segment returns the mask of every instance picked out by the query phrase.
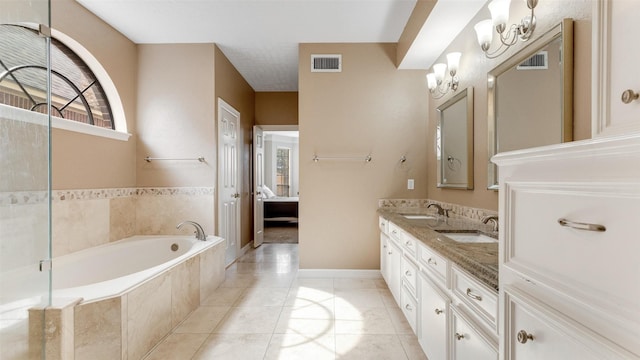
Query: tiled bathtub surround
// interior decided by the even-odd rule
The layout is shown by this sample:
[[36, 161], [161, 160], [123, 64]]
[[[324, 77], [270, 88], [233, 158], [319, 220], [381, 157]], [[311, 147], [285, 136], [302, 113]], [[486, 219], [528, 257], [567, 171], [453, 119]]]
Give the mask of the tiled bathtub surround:
[[214, 188], [132, 188], [69, 190], [60, 190], [52, 192], [53, 257], [59, 256], [135, 235], [157, 235], [188, 234], [190, 229], [177, 230], [176, 225], [183, 220], [192, 220], [201, 224], [207, 233], [212, 234], [214, 229]]
[[498, 215], [497, 211], [491, 211], [491, 210], [469, 207], [462, 205], [449, 203], [428, 199], [380, 199], [377, 205], [381, 208], [401, 209], [402, 208], [426, 208], [429, 204], [433, 203], [437, 204], [446, 209], [451, 209], [451, 213], [456, 215], [465, 217], [476, 221], [480, 221], [487, 216], [496, 216]]

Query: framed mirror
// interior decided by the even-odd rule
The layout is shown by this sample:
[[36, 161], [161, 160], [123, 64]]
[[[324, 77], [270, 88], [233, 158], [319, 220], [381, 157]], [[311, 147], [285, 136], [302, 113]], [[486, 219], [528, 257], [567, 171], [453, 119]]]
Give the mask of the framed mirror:
[[469, 87], [459, 92], [436, 109], [438, 113], [438, 124], [436, 130], [437, 180], [437, 186], [441, 188], [468, 189], [473, 189], [473, 88]]
[[564, 19], [562, 22], [488, 73], [488, 189], [498, 189], [498, 169], [489, 159], [498, 153], [572, 141], [573, 121], [573, 19]]

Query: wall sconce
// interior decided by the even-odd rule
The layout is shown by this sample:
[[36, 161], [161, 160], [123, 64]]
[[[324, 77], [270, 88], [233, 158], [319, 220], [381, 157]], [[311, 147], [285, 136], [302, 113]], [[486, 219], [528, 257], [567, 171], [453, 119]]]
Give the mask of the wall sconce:
[[[522, 18], [520, 24], [512, 24], [507, 32], [507, 22], [509, 18], [509, 9], [511, 0], [493, 0], [488, 6], [491, 15], [491, 19], [484, 20], [476, 24], [474, 28], [476, 32], [478, 41], [487, 58], [494, 58], [502, 54], [511, 46], [515, 44], [518, 40], [526, 41], [532, 36], [536, 23], [536, 19], [534, 14], [534, 10], [539, 0], [524, 0], [531, 11], [531, 14]], [[493, 40], [493, 31], [494, 27], [500, 37], [501, 44], [494, 52], [488, 52]]]
[[[456, 74], [458, 69], [461, 56], [461, 52], [455, 52], [447, 54], [447, 65], [440, 63], [433, 65], [433, 72], [427, 74], [426, 76], [428, 88], [433, 98], [438, 99], [442, 97], [451, 90], [456, 91], [458, 87], [459, 80]], [[449, 70], [450, 80], [445, 82], [445, 78], [447, 70]]]

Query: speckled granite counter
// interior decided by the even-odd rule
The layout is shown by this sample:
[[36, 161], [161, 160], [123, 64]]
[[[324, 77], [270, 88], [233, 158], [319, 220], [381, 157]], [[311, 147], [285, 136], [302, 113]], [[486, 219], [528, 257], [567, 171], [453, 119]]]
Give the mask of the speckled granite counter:
[[497, 233], [492, 231], [492, 226], [467, 218], [454, 215], [445, 219], [440, 218], [428, 220], [422, 219], [408, 219], [400, 214], [435, 215], [435, 212], [428, 211], [424, 208], [383, 208], [378, 208], [378, 213], [384, 218], [392, 222], [417, 239], [474, 276], [479, 280], [491, 288], [498, 290], [498, 243], [463, 243], [457, 242], [434, 230], [453, 232], [467, 230], [475, 230], [497, 239]]

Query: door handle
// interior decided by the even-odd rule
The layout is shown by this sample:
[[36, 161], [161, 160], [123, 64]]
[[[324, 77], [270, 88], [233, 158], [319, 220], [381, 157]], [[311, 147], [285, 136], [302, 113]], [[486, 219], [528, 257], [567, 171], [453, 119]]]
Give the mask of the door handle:
[[239, 198], [240, 196], [240, 194], [238, 193], [234, 193], [236, 194], [232, 194], [231, 197], [234, 198]]

